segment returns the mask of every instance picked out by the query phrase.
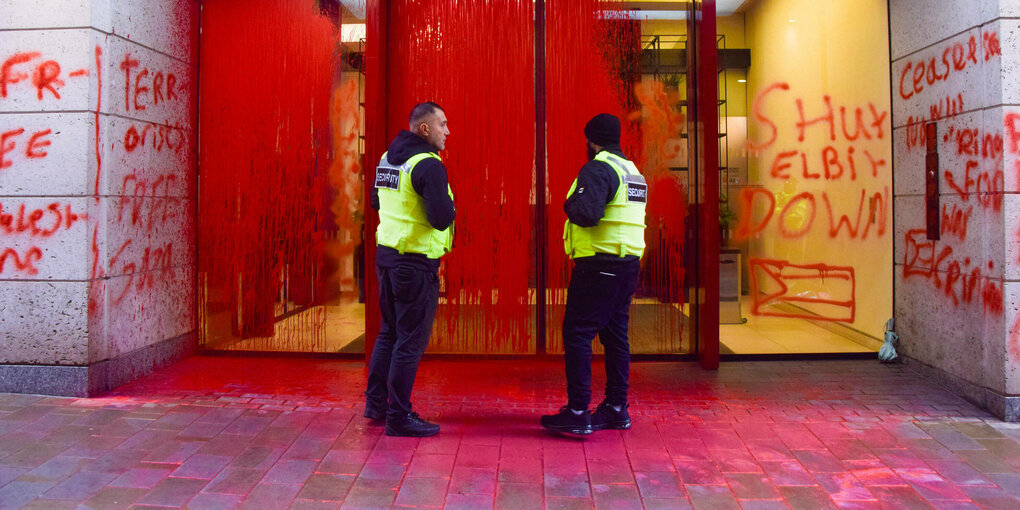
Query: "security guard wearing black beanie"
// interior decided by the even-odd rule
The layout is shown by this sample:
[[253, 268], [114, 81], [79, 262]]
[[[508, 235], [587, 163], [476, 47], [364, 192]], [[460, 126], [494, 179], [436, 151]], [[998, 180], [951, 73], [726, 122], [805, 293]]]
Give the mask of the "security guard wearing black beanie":
[[[645, 205], [647, 201], [647, 184], [635, 165], [627, 159], [620, 147], [620, 122], [617, 117], [604, 113], [592, 118], [584, 128], [590, 160], [581, 168], [564, 204], [567, 220], [564, 229], [565, 251], [574, 262], [569, 283], [563, 331], [568, 402], [557, 414], [542, 416], [540, 423], [552, 431], [581, 435], [604, 429], [626, 429], [631, 426], [627, 400], [630, 354], [628, 331], [630, 302], [638, 284], [641, 257], [644, 251]], [[604, 401], [592, 412], [588, 411], [591, 398], [591, 376], [592, 342], [597, 335], [604, 347], [607, 382]]]

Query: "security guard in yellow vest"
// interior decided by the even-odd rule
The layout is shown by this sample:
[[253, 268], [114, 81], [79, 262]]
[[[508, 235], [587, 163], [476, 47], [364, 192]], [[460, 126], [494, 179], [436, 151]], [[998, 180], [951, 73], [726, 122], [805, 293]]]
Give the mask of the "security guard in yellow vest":
[[[617, 117], [604, 113], [595, 116], [585, 125], [590, 161], [582, 167], [568, 194], [564, 207], [568, 219], [564, 227], [564, 246], [567, 254], [574, 262], [569, 283], [563, 330], [568, 402], [557, 414], [542, 416], [540, 423], [552, 431], [581, 435], [604, 429], [626, 429], [631, 426], [627, 400], [630, 354], [628, 337], [629, 305], [638, 284], [641, 257], [644, 251], [645, 206], [647, 201], [647, 184], [635, 165], [627, 160], [620, 147], [620, 122]], [[607, 382], [604, 401], [592, 412], [588, 411], [591, 398], [592, 341], [597, 335], [604, 347]]]
[[412, 410], [410, 398], [418, 364], [428, 344], [439, 298], [438, 270], [440, 257], [451, 250], [456, 211], [445, 168], [437, 152], [444, 149], [449, 130], [445, 113], [438, 104], [427, 102], [416, 105], [411, 111], [408, 129], [399, 133], [380, 160], [371, 197], [371, 206], [379, 212], [380, 220], [376, 236], [378, 245], [376, 259], [382, 323], [370, 360], [364, 416], [374, 420], [385, 420], [385, 434], [392, 436], [430, 436], [439, 433], [440, 426], [424, 420]]

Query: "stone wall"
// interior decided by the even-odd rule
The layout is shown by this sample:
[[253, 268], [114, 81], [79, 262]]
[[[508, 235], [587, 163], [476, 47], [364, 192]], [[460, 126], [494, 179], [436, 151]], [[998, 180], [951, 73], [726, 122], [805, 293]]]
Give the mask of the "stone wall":
[[69, 0], [54, 2], [7, 0], [0, 21], [0, 283], [0, 390], [80, 395], [96, 393], [153, 370], [193, 351], [195, 343], [195, 223], [198, 0]]
[[[1020, 289], [1019, 203], [1015, 193], [1020, 187], [1020, 146], [1020, 83], [1017, 72], [1020, 1], [891, 0], [890, 5], [891, 69], [894, 136], [895, 238], [894, 259], [895, 311], [902, 352], [925, 372], [940, 379], [979, 404], [1015, 420], [1011, 395], [1020, 394], [1020, 379], [1014, 374], [1020, 350], [1016, 329]], [[926, 123], [937, 124], [938, 239], [930, 238], [926, 229]]]

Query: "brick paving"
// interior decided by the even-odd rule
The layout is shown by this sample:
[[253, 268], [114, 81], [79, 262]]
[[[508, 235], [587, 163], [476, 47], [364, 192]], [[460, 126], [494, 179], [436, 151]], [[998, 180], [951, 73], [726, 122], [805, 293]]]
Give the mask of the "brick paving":
[[749, 362], [724, 364], [718, 372], [706, 372], [693, 363], [635, 363], [632, 368], [632, 430], [602, 431], [582, 439], [551, 434], [537, 426], [538, 415], [555, 411], [564, 402], [562, 365], [543, 361], [429, 361], [422, 364], [415, 390], [415, 410], [443, 425], [441, 435], [422, 439], [385, 437], [381, 427], [361, 417], [364, 365], [357, 362], [315, 359], [197, 356], [98, 398], [82, 399], [0, 394], [0, 508], [300, 508], [481, 508], [510, 509], [805, 508], [1020, 508], [1020, 425], [1004, 423], [898, 365], [887, 366], [871, 361]]

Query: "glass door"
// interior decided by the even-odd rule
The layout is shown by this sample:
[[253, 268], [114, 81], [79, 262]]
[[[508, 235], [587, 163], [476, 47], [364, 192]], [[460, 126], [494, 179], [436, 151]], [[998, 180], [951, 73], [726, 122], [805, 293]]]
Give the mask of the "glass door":
[[720, 335], [723, 354], [790, 356], [809, 354], [872, 355], [880, 347], [885, 323], [892, 315], [892, 144], [887, 6], [884, 0], [865, 0], [849, 3], [836, 0], [760, 0], [719, 19], [718, 26], [729, 47], [747, 51], [747, 62], [725, 61], [726, 75], [718, 84], [727, 97], [728, 113], [721, 117], [729, 144], [719, 152], [730, 160], [720, 178], [727, 231], [722, 254], [734, 263], [719, 266], [726, 285], [721, 294], [737, 298], [723, 304]]
[[[648, 183], [646, 250], [642, 262], [640, 284], [630, 307], [630, 351], [636, 355], [678, 355], [692, 353], [690, 308], [687, 304], [691, 289], [688, 269], [692, 261], [691, 241], [696, 237], [689, 230], [692, 205], [687, 195], [691, 192], [686, 101], [687, 97], [685, 55], [687, 38], [683, 19], [665, 24], [650, 23], [624, 2], [613, 6], [594, 0], [558, 0], [545, 3], [547, 33], [545, 47], [547, 65], [545, 87], [548, 110], [548, 161], [546, 204], [548, 223], [546, 343], [547, 353], [563, 353], [562, 323], [571, 263], [563, 252], [564, 199], [580, 168], [587, 160], [583, 127], [592, 116], [605, 112], [618, 116], [623, 124], [621, 147], [625, 155], [637, 164]], [[601, 344], [595, 342], [595, 353], [601, 353]]]
[[[360, 56], [363, 40], [364, 12], [353, 12], [330, 0], [248, 2], [241, 0], [222, 0], [201, 5], [200, 94], [198, 240], [200, 346], [212, 350], [364, 353], [364, 316], [361, 169], [363, 112], [361, 97], [364, 83]], [[153, 143], [157, 143], [159, 133], [152, 133]]]
[[[697, 92], [691, 12], [665, 22], [639, 18], [633, 9], [599, 0], [368, 2], [363, 10], [330, 0], [249, 3], [224, 0], [203, 6], [199, 250], [202, 345], [208, 349], [368, 354], [378, 330], [378, 292], [374, 266], [377, 214], [368, 207], [372, 170], [416, 103], [434, 100], [446, 111], [452, 133], [441, 153], [458, 206], [454, 249], [440, 268], [441, 296], [429, 354], [506, 355], [562, 353], [561, 325], [570, 265], [563, 251], [563, 199], [586, 158], [583, 125], [595, 114], [609, 111], [624, 121], [623, 149], [648, 179], [650, 195], [641, 282], [631, 308], [631, 342], [634, 355], [673, 356], [696, 353], [699, 304], [711, 298], [699, 280], [704, 211], [702, 128], [695, 105], [704, 100]], [[500, 36], [480, 28], [500, 26]], [[244, 56], [259, 47], [258, 59]], [[286, 26], [268, 29], [279, 18]]]

